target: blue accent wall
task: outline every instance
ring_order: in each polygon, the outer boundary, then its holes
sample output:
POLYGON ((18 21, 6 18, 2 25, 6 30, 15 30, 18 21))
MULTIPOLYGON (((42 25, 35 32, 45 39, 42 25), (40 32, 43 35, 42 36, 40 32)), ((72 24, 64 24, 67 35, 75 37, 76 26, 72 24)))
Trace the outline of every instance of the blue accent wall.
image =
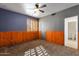
POLYGON ((3 9, 0 8, 0 31, 26 31, 27 26, 26 24, 27 22, 26 23, 27 17, 27 16, 17 13, 13 12, 3 9))

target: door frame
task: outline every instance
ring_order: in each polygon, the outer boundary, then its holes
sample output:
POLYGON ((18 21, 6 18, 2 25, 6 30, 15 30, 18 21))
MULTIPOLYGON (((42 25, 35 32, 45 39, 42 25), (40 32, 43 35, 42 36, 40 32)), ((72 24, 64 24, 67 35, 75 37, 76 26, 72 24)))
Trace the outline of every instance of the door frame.
POLYGON ((66 18, 65 17, 64 23, 64 27, 65 25, 64 30, 64 36, 65 34, 64 40, 64 44, 66 47, 66 42, 68 39, 68 22, 76 21, 76 49, 78 49, 78 16, 74 16, 66 18))

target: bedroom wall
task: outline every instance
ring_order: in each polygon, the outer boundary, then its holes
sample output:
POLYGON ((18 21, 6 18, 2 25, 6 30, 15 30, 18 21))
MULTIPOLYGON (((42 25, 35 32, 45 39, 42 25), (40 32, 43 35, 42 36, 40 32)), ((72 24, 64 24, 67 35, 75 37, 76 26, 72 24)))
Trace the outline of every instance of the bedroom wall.
MULTIPOLYGON (((40 18, 39 23, 39 29, 42 33, 42 39, 44 39, 50 42, 56 43, 59 44, 64 45, 64 19, 67 17, 75 16, 78 15, 79 17, 79 5, 72 7, 64 10, 56 13, 56 15, 52 16, 53 15, 46 16, 42 18, 40 18)), ((77 27, 79 28, 79 26, 77 27)), ((77 30, 79 31, 79 29, 77 30)), ((78 25, 79 25, 79 24, 78 23, 78 25)))
POLYGON ((3 9, 0 8, 0 47, 9 46, 15 45, 18 44, 25 42, 26 42, 40 38, 39 37, 39 32, 37 31, 28 31, 27 33, 27 22, 28 18, 30 18, 36 20, 38 19, 25 15, 21 14, 7 10, 3 9))
POLYGON ((0 30, 1 32, 4 31, 2 32, 7 31, 26 31, 27 25, 26 23, 27 21, 28 16, 26 16, 16 13, 6 10, 2 9, 0 9, 0 30))

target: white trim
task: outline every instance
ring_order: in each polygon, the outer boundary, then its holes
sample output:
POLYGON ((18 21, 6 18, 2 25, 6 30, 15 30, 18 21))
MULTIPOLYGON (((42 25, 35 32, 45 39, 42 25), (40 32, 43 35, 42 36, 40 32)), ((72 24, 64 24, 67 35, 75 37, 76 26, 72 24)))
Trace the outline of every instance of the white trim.
POLYGON ((78 16, 75 16, 71 17, 65 18, 64 27, 65 25, 64 29, 64 33, 65 37, 64 40, 65 38, 64 43, 65 47, 67 43, 66 42, 68 39, 68 22, 71 22, 76 21, 76 47, 74 48, 78 49, 78 16))

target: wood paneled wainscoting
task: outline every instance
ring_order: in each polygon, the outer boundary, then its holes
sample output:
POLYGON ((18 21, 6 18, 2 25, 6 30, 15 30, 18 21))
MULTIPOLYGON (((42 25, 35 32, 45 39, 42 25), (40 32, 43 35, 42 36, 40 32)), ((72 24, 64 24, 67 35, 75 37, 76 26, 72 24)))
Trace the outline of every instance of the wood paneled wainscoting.
POLYGON ((56 43, 57 44, 64 45, 64 32, 62 31, 47 31, 46 34, 46 40, 49 42, 56 43))
POLYGON ((0 32, 0 47, 9 46, 10 46, 24 42, 27 42, 32 40, 39 39, 39 32, 0 32))

